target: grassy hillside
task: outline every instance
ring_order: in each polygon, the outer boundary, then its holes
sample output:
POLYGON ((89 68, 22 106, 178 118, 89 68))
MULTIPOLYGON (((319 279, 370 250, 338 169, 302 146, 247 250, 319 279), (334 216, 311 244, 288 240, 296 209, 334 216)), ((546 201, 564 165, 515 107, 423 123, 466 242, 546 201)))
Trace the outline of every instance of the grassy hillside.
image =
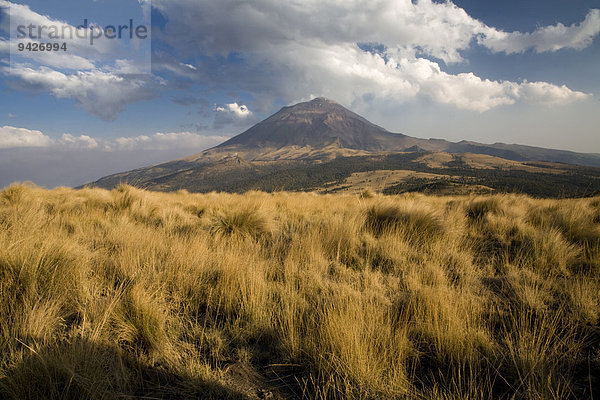
POLYGON ((341 157, 322 163, 316 163, 304 160, 287 160, 264 162, 248 162, 235 157, 213 163, 201 163, 178 161, 157 166, 118 174, 103 178, 89 186, 112 189, 125 182, 140 188, 166 192, 186 189, 193 192, 209 192, 213 190, 238 193, 254 190, 270 192, 277 191, 313 191, 318 190, 332 193, 346 191, 360 191, 365 188, 349 183, 353 174, 375 177, 383 171, 413 172, 417 174, 429 174, 437 176, 412 182, 404 180, 396 183, 390 182, 370 186, 389 194, 397 194, 407 191, 425 191, 435 194, 460 194, 471 191, 480 192, 479 187, 484 186, 499 193, 524 193, 535 197, 550 198, 586 197, 600 192, 600 168, 562 164, 513 162, 494 157, 481 160, 481 155, 414 152, 378 155, 341 157), (423 159, 428 157, 437 158, 441 155, 449 156, 450 160, 433 163, 423 159), (459 190, 449 190, 452 186, 459 190))
POLYGON ((95 189, 49 191, 25 186, 11 186, 0 193, 0 398, 19 399, 235 398, 406 399, 575 399, 600 398, 600 198, 569 200, 536 200, 520 195, 499 195, 491 197, 427 197, 422 195, 380 196, 369 192, 356 196, 250 192, 243 195, 223 194, 154 193, 123 186, 111 191, 95 189))

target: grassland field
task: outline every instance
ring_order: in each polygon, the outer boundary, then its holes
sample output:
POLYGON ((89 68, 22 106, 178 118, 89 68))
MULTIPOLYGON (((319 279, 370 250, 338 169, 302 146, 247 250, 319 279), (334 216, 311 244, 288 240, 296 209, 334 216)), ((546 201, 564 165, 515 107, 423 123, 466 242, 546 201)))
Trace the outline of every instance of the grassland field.
POLYGON ((249 192, 242 195, 215 193, 203 194, 150 192, 123 185, 114 190, 61 188, 49 191, 30 185, 13 185, 0 192, 0 399, 253 399, 600 399, 600 197, 556 200, 536 199, 522 195, 439 197, 416 194, 386 196, 366 190, 361 195, 249 192))

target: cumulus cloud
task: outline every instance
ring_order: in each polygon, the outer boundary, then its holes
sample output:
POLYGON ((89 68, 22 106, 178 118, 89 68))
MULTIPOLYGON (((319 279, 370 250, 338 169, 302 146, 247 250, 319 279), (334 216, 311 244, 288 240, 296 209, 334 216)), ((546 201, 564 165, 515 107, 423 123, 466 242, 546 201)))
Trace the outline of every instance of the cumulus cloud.
MULTIPOLYGON (((387 49, 380 53, 364 51, 356 44, 332 45, 299 42, 287 45, 287 50, 278 53, 278 64, 272 66, 263 82, 268 93, 277 93, 280 97, 291 101, 304 100, 315 94, 324 95, 349 105, 359 103, 365 98, 377 98, 396 104, 400 104, 418 97, 426 98, 439 103, 452 105, 461 109, 483 112, 499 106, 513 104, 519 101, 548 104, 565 104, 587 98, 586 94, 572 90, 565 86, 559 86, 548 83, 537 85, 536 90, 530 89, 531 83, 483 79, 471 73, 451 74, 444 72, 439 63, 417 56, 412 52, 387 49), (289 75, 297 78, 289 80, 289 75)), ((226 69, 224 73, 231 73, 230 79, 241 86, 246 85, 243 80, 235 80, 236 69, 226 69)), ((254 61, 250 61, 249 70, 258 70, 262 64, 253 65, 254 61)), ((221 117, 235 115, 231 112, 223 112, 221 117)))
POLYGON ((111 139, 95 138, 85 135, 76 136, 65 132, 60 138, 54 139, 37 130, 8 126, 0 127, 0 149, 32 147, 39 147, 54 148, 62 150, 97 150, 105 152, 126 151, 160 151, 178 149, 202 149, 215 146, 227 140, 229 136, 211 135, 205 135, 189 132, 174 132, 164 133, 158 132, 152 135, 141 135, 129 137, 119 137, 111 139))
MULTIPOLYGON (((529 83, 491 80, 470 73, 452 74, 442 71, 445 65, 464 61, 465 50, 477 44, 495 52, 518 53, 531 48, 538 52, 555 51, 565 48, 581 49, 589 46, 600 31, 600 10, 591 10, 582 22, 568 26, 560 24, 536 28, 532 33, 504 32, 473 18, 464 10, 451 2, 396 0, 311 0, 295 1, 261 0, 242 2, 235 0, 154 0, 153 4, 166 18, 166 24, 159 37, 172 48, 154 53, 154 70, 174 75, 174 82, 122 75, 135 70, 135 65, 126 59, 118 60, 110 67, 97 67, 98 60, 113 50, 106 45, 81 47, 69 57, 52 60, 57 54, 43 55, 50 67, 17 66, 14 76, 22 87, 37 91, 46 91, 58 98, 73 98, 85 110, 107 120, 115 119, 126 105, 152 98, 156 81, 174 88, 184 88, 199 83, 218 90, 234 88, 254 95, 253 104, 255 111, 266 111, 276 98, 291 102, 309 98, 313 95, 326 95, 347 104, 359 103, 365 98, 377 98, 397 104, 421 97, 462 109, 484 112, 495 107, 523 101, 553 105, 560 105, 587 98, 587 94, 547 82, 529 83), (77 73, 65 73, 58 66, 77 69, 77 73)), ((229 108, 229 103, 215 110, 215 127, 242 126, 252 120, 252 113, 229 108)), ((33 20, 39 24, 60 22, 34 12, 26 6, 0 0, 0 4, 11 4, 16 19, 33 20)), ((194 103, 192 97, 176 97, 173 101, 189 105, 194 103)), ((0 38, 0 47, 8 46, 0 38)))
POLYGON ((252 116, 252 112, 251 112, 246 105, 240 105, 236 102, 232 103, 223 105, 218 105, 215 109, 217 113, 226 114, 234 116, 235 118, 242 119, 252 116))
POLYGON ((509 33, 491 28, 486 29, 485 33, 478 38, 478 43, 486 47, 495 52, 504 52, 508 54, 524 52, 526 50, 532 48, 538 53, 550 51, 557 51, 565 48, 569 48, 581 50, 589 46, 600 32, 600 9, 591 9, 582 23, 566 26, 560 23, 551 26, 541 27, 530 33, 512 32, 509 33))
POLYGON ((407 0, 374 0, 367 3, 363 1, 331 1, 308 0, 300 2, 283 2, 275 0, 258 0, 251 3, 242 3, 231 0, 216 2, 205 0, 155 0, 153 4, 170 18, 166 31, 174 44, 183 34, 197 38, 193 43, 186 42, 189 53, 200 48, 210 54, 225 55, 232 51, 257 51, 265 47, 304 38, 318 39, 328 43, 355 42, 375 42, 384 44, 389 47, 416 47, 433 56, 452 62, 461 60, 458 50, 468 48, 473 35, 482 32, 485 26, 472 18, 463 10, 450 3, 435 3, 430 0, 422 0, 417 3, 407 0))
POLYGON ((450 104, 462 109, 484 112, 499 106, 513 104, 519 101, 549 105, 562 105, 588 98, 589 95, 569 89, 566 85, 559 86, 544 82, 526 82, 519 83, 508 81, 495 81, 481 78, 471 73, 463 73, 454 75, 443 72, 438 64, 428 60, 415 58, 411 60, 402 58, 396 65, 392 59, 388 62, 395 71, 401 71, 409 81, 414 82, 418 85, 420 93, 429 97, 442 104, 450 104))
POLYGON ((246 105, 235 103, 219 105, 215 106, 215 117, 214 124, 216 128, 221 128, 228 125, 234 125, 238 126, 247 124, 252 118, 253 114, 246 105))
POLYGON ((75 99, 80 106, 88 112, 106 120, 114 120, 126 105, 153 98, 157 95, 150 85, 151 80, 147 77, 132 75, 117 75, 109 72, 95 71, 78 72, 74 74, 67 74, 45 67, 41 67, 36 69, 24 66, 12 70, 11 76, 19 79, 12 83, 20 88, 35 91, 45 90, 58 99, 75 99))
POLYGON ((114 120, 126 105, 152 98, 156 95, 153 87, 155 83, 149 76, 143 74, 149 67, 149 55, 144 52, 146 44, 149 53, 149 43, 140 44, 122 40, 111 40, 103 36, 90 45, 89 38, 93 29, 101 30, 102 28, 89 24, 87 28, 74 26, 46 15, 39 14, 26 5, 4 0, 0 0, 0 7, 10 8, 10 20, 12 28, 21 25, 26 26, 49 27, 60 32, 65 32, 66 39, 37 38, 35 31, 32 37, 10 41, 0 38, 0 52, 9 52, 13 46, 11 65, 0 70, 10 80, 10 84, 20 89, 47 92, 59 99, 73 99, 85 110, 106 120, 114 120), (67 43, 68 51, 19 52, 15 50, 18 43, 35 42, 39 40, 50 42, 67 43))
POLYGON ((276 46, 302 38, 318 40, 328 44, 341 43, 378 43, 390 48, 410 48, 447 62, 458 62, 463 60, 460 52, 470 47, 473 39, 478 38, 480 44, 501 52, 503 47, 535 47, 539 51, 554 51, 565 47, 586 48, 600 31, 600 10, 591 10, 583 22, 567 27, 559 23, 553 26, 541 27, 531 34, 516 32, 509 34, 488 26, 468 15, 466 11, 449 1, 441 3, 428 0, 372 0, 366 5, 364 1, 308 0, 300 2, 283 2, 276 0, 256 0, 251 3, 226 0, 215 2, 208 0, 155 0, 153 4, 167 16, 166 38, 174 44, 181 43, 185 45, 188 53, 193 54, 197 49, 209 54, 226 55, 233 51, 261 51, 270 46, 276 46), (183 35, 198 38, 193 42, 180 40, 183 35))
POLYGON ((533 102, 549 105, 563 105, 568 104, 576 100, 584 100, 590 96, 586 94, 572 91, 566 85, 558 86, 549 84, 545 82, 525 82, 518 86, 518 95, 526 100, 535 101, 533 102))
MULTIPOLYGON (((497 52, 503 47, 527 48, 533 46, 539 51, 555 50, 566 47, 584 48, 598 32, 596 27, 597 10, 593 10, 581 24, 568 27, 558 25, 537 29, 538 34, 509 34, 502 46, 498 41, 504 34, 471 17, 462 9, 450 2, 414 1, 407 0, 339 1, 306 0, 301 2, 283 2, 276 0, 259 0, 252 2, 193 0, 155 0, 154 4, 167 18, 164 38, 185 58, 200 54, 208 56, 191 76, 209 77, 213 84, 233 87, 255 93, 255 102, 261 103, 261 97, 283 99, 288 102, 306 99, 315 94, 334 98, 346 104, 355 104, 365 98, 379 98, 399 103, 421 97, 467 110, 482 111, 519 101, 538 102, 545 104, 564 104, 585 98, 586 94, 549 83, 539 84, 534 88, 528 82, 493 81, 470 73, 450 74, 442 70, 443 64, 464 62, 462 53, 476 42, 497 52), (218 63, 230 54, 235 56, 236 63, 218 63), (564 28, 568 34, 566 39, 558 33, 564 28), (192 42, 183 38, 198 38, 192 42)), ((176 59, 161 67, 185 75, 176 59)))
MULTIPOLYGON (((5 0, 0 0, 0 6, 10 10, 10 24, 14 27, 18 26, 55 27, 61 32, 67 32, 69 52, 34 52, 20 53, 16 51, 13 53, 25 56, 33 61, 41 62, 45 65, 57 68, 64 68, 78 70, 88 70, 95 69, 97 62, 110 58, 118 49, 119 41, 100 39, 91 46, 88 38, 91 32, 91 28, 78 28, 65 22, 33 11, 28 5, 15 3, 5 0), (84 39, 84 31, 88 31, 84 39), (69 32, 73 32, 72 36, 68 35, 69 32)), ((43 42, 56 42, 62 44, 65 40, 55 40, 45 37, 43 42)), ((20 42, 37 42, 32 38, 28 37, 26 41, 20 39, 20 42)), ((13 41, 12 45, 16 48, 17 41, 13 41)), ((34 29, 33 36, 37 36, 34 29)))
POLYGON ((44 147, 52 144, 52 140, 40 131, 14 127, 10 126, 0 127, 0 148, 35 147, 44 147))
POLYGON ((65 132, 57 142, 57 144, 76 149, 93 149, 98 148, 99 145, 97 140, 86 135, 74 136, 65 132))
MULTIPOLYGON (((66 42, 68 47, 68 52, 40 52, 14 53, 54 68, 64 68, 78 70, 93 70, 102 66, 111 65, 117 60, 139 61, 145 50, 150 48, 149 42, 144 42, 134 37, 132 41, 118 40, 107 38, 103 27, 96 25, 91 21, 85 26, 81 25, 75 26, 47 15, 42 15, 31 9, 28 5, 4 0, 0 0, 0 7, 10 10, 10 23, 12 30, 18 26, 33 27, 26 37, 28 42, 58 43, 62 44, 66 42)), ((17 35, 17 30, 11 32, 12 35, 17 35)), ((13 43, 16 49, 17 41, 13 43)), ((22 44, 25 40, 19 40, 22 44)))

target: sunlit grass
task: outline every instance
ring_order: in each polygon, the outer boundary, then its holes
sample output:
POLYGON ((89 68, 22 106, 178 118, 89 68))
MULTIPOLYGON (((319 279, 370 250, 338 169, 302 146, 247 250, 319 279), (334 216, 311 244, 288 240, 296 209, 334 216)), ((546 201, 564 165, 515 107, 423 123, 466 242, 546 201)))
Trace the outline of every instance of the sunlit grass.
POLYGON ((226 398, 389 399, 596 399, 600 373, 600 198, 571 200, 538 200, 516 195, 473 197, 382 196, 368 191, 356 196, 250 192, 243 195, 224 194, 154 193, 123 185, 112 191, 96 189, 47 191, 30 185, 11 185, 0 194, 0 399, 226 398))

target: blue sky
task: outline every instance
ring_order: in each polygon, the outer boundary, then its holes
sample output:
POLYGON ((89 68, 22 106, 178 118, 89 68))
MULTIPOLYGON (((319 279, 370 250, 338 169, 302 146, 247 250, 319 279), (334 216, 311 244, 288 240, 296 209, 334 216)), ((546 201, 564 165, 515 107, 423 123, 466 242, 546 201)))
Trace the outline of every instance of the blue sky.
POLYGON ((14 181, 31 180, 43 186, 76 185, 122 170, 150 165, 199 152, 243 131, 283 106, 323 95, 339 102, 389 130, 419 137, 529 144, 537 146, 600 153, 600 2, 581 0, 511 1, 457 0, 453 2, 402 0, 300 0, 296 1, 260 0, 246 3, 232 0, 152 0, 106 0, 16 1, 0 0, 0 94, 0 188, 14 181), (84 17, 104 28, 132 19, 151 28, 151 39, 137 42, 100 40, 92 48, 76 41, 67 53, 9 57, 16 44, 14 26, 18 22, 81 25, 84 17), (143 57, 151 51, 152 61, 143 57))

